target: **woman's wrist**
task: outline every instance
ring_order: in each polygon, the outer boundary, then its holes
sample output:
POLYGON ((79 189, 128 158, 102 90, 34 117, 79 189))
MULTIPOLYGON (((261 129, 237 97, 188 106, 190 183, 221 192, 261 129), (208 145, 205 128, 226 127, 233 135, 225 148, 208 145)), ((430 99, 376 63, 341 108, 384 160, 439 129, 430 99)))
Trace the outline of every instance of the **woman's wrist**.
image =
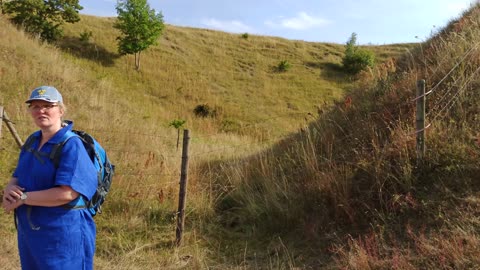
POLYGON ((22 203, 22 204, 26 204, 27 198, 28 197, 27 192, 23 192, 20 197, 20 199, 22 203))

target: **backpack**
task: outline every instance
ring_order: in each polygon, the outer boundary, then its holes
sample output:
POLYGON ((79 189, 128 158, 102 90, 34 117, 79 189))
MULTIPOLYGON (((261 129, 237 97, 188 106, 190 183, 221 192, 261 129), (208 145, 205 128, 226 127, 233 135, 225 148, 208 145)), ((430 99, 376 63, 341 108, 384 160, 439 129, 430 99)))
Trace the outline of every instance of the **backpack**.
MULTIPOLYGON (((84 131, 73 130, 71 131, 67 131, 59 144, 54 145, 51 152, 48 156, 53 162, 55 169, 59 167, 61 157, 62 149, 68 140, 73 137, 79 137, 83 143, 86 150, 97 171, 98 185, 95 193, 92 197, 90 201, 85 201, 85 206, 93 216, 101 212, 101 206, 105 200, 110 189, 115 168, 108 158, 105 150, 92 136, 84 131)), ((32 152, 31 146, 35 137, 30 136, 24 144, 23 148, 30 152, 32 152)), ((76 205, 66 204, 65 208, 78 208, 76 205)))

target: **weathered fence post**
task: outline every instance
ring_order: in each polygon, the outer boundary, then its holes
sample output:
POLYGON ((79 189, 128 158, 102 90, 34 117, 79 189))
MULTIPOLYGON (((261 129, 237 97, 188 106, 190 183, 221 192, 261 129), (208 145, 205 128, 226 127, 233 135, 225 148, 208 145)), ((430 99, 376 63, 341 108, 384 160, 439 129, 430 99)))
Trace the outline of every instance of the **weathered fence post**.
POLYGON ((183 141, 182 156, 181 171, 180 182, 179 199, 177 215, 176 241, 177 246, 181 245, 183 235, 185 214, 185 209, 187 190, 186 191, 187 186, 188 176, 188 150, 190 137, 189 130, 184 130, 183 141))
POLYGON ((425 80, 418 80, 417 83, 417 91, 416 114, 416 140, 417 160, 422 161, 425 155, 425 106, 426 102, 425 91, 425 80))
MULTIPOLYGON (((2 133, 3 117, 3 110, 4 112, 3 106, 0 106, 0 141, 1 143, 2 133)), ((1 5, 1 1, 0 3, 1 5)))
POLYGON ((14 138, 19 148, 21 148, 23 144, 23 143, 16 131, 12 123, 8 117, 6 112, 4 110, 3 112, 3 116, 2 120, 6 123, 7 127, 14 138))

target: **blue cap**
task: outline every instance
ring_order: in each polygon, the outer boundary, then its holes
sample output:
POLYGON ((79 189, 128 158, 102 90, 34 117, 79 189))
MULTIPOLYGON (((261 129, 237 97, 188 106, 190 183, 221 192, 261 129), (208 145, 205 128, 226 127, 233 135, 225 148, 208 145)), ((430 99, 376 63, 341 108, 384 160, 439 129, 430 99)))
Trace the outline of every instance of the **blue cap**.
POLYGON ((62 97, 60 93, 55 87, 49 86, 41 86, 39 87, 34 89, 31 94, 29 98, 25 103, 29 103, 35 100, 41 100, 53 103, 58 102, 58 103, 62 103, 63 101, 62 97))

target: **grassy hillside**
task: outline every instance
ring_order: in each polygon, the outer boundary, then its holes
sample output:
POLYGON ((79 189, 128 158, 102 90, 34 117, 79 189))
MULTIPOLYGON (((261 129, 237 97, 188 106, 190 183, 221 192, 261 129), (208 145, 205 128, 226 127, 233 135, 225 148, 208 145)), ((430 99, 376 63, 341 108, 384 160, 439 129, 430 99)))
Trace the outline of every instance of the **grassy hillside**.
POLYGON ((224 160, 209 164, 210 172, 209 179, 221 187, 217 192, 224 194, 216 205, 216 216, 225 229, 224 239, 213 238, 223 243, 225 238, 236 239, 244 237, 244 253, 238 254, 241 244, 225 249, 226 258, 247 259, 247 266, 255 268, 259 254, 274 256, 279 264, 270 268, 357 269, 479 269, 480 220, 478 216, 480 207, 479 172, 479 105, 480 5, 476 4, 458 20, 453 21, 418 48, 397 61, 398 65, 381 65, 365 84, 351 91, 350 99, 338 103, 330 110, 321 111, 317 119, 304 130, 280 141, 271 148, 245 159, 224 160), (427 84, 427 106, 426 155, 422 160, 416 154, 415 105, 415 88, 419 79, 425 79, 427 84))
MULTIPOLYGON (((318 194, 324 194, 323 185, 313 181, 325 174, 334 182, 337 178, 351 181, 333 165, 325 169, 323 160, 330 162, 335 154, 346 159, 357 146, 332 147, 345 135, 336 129, 343 129, 345 115, 338 112, 342 102, 330 109, 335 100, 342 100, 345 93, 354 96, 352 108, 363 109, 350 113, 362 115, 383 104, 368 102, 370 97, 356 96, 358 86, 367 92, 372 82, 394 83, 378 77, 393 69, 392 65, 367 74, 356 80, 343 73, 340 67, 343 44, 314 43, 251 35, 247 38, 215 31, 168 26, 158 45, 142 53, 141 72, 135 72, 132 56, 117 55, 113 19, 83 16, 80 23, 65 28, 66 37, 57 44, 48 45, 26 36, 0 17, 0 103, 13 121, 20 136, 24 138, 36 128, 31 124, 23 102, 33 87, 43 84, 55 85, 63 92, 68 109, 68 118, 73 119, 77 128, 87 130, 98 138, 107 149, 117 168, 113 189, 105 206, 105 213, 97 217, 98 232, 96 269, 149 269, 161 267, 214 268, 257 267, 277 269, 312 264, 311 258, 325 258, 331 264, 333 256, 329 253, 305 247, 320 239, 329 238, 318 228, 327 228, 326 232, 333 233, 332 221, 344 226, 344 213, 338 210, 337 202, 326 217, 319 212, 306 220, 303 214, 310 210, 305 205, 326 207, 318 201, 318 194), (168 124, 175 119, 185 119, 192 133, 187 222, 188 229, 182 248, 173 248, 177 191, 181 152, 176 148, 177 132, 168 124), (199 118, 192 112, 197 105, 206 105, 215 113, 213 117, 199 118), (308 136, 319 125, 323 136, 330 138, 326 146, 308 136), (283 59, 292 64, 291 70, 279 72, 275 69, 283 59), (90 30, 93 35, 88 42, 80 41, 80 34, 90 30), (300 238, 291 240, 292 232, 300 232, 300 238), (332 149, 346 151, 339 154, 332 149)), ((8 269, 18 269, 18 261, 10 258, 16 254, 13 223, 10 216, 0 213, 0 233, 6 244, 0 249, 0 262, 8 269)), ((18 153, 15 143, 3 128, 0 148, 0 175, 6 182, 15 164, 18 153)), ((402 55, 415 44, 370 47, 381 61, 402 55)), ((353 209, 346 194, 327 193, 329 200, 342 200, 342 204, 353 209)), ((369 122, 356 121, 350 132, 361 132, 369 122)), ((369 154, 371 139, 366 135, 357 145, 367 144, 364 155, 369 154)), ((365 160, 365 175, 369 175, 370 163, 365 160)), ((417 65, 417 60, 406 59, 403 63, 417 65)), ((397 99, 391 99, 389 105, 396 104, 397 99)))
MULTIPOLYGON (((96 17, 84 16, 80 27, 76 25, 67 28, 66 33, 69 38, 59 46, 65 51, 76 52, 89 60, 82 63, 95 73, 107 75, 111 81, 122 88, 141 93, 145 98, 166 109, 155 113, 147 111, 145 117, 166 121, 176 118, 185 119, 192 128, 211 133, 222 131, 231 131, 242 134, 258 133, 269 136, 277 136, 299 128, 294 123, 301 121, 307 112, 311 112, 325 101, 329 102, 342 96, 344 90, 352 86, 352 81, 338 68, 344 50, 343 45, 300 42, 271 37, 263 37, 251 35, 246 39, 241 36, 214 31, 168 26, 158 45, 141 55, 141 73, 133 71, 133 58, 117 56, 115 39, 118 34, 112 26, 114 19, 101 19, 96 17), (205 123, 194 118, 192 112, 195 107, 206 103, 217 112, 217 117, 205 123), (293 66, 288 72, 279 72, 275 69, 283 59, 287 61, 293 66), (92 41, 86 45, 79 41, 80 33, 92 31, 92 41)), ((397 46, 375 47, 381 60, 404 53, 410 46, 397 46)))

